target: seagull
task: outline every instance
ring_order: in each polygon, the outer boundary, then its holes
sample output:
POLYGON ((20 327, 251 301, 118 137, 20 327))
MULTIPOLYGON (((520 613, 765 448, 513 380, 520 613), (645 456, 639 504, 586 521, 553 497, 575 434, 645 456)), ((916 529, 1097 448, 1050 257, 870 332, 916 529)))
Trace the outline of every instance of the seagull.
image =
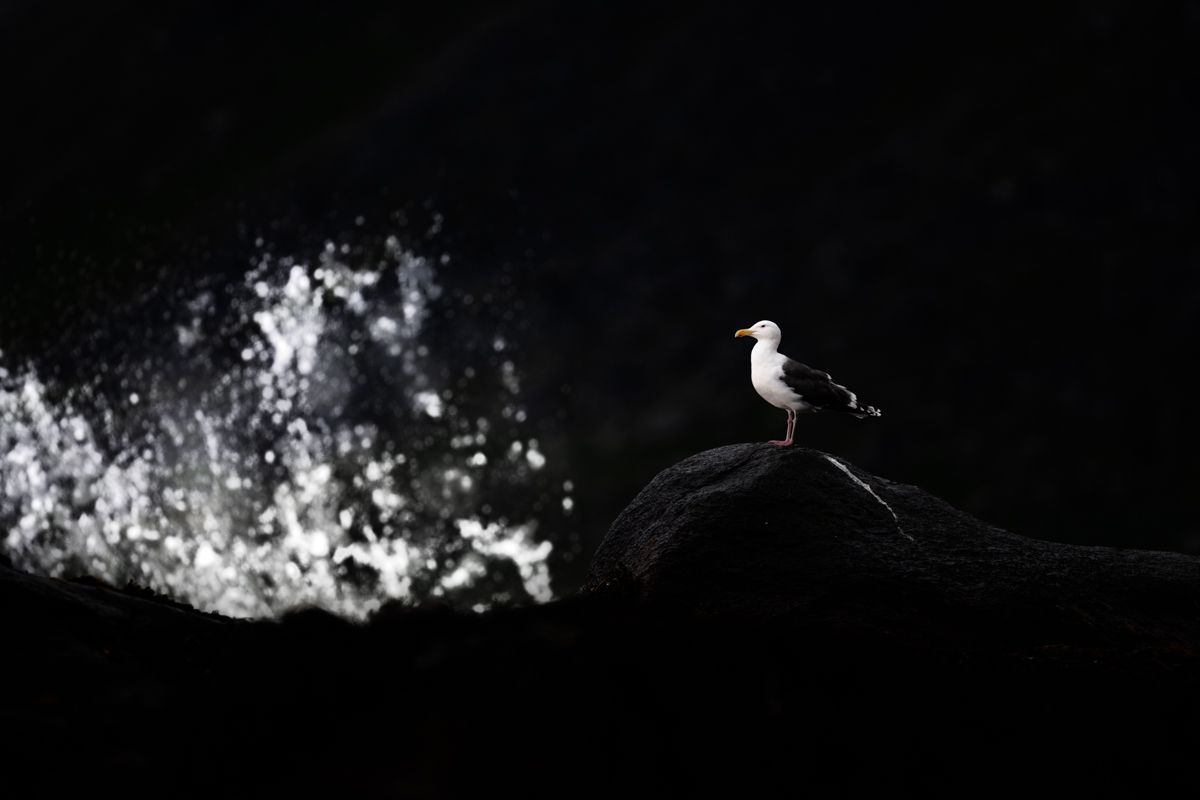
POLYGON ((751 336, 757 340, 751 352, 751 383, 760 396, 772 405, 786 410, 788 417, 786 438, 782 440, 770 440, 770 444, 781 446, 792 446, 797 413, 828 411, 848 413, 860 418, 881 416, 880 410, 873 406, 860 405, 854 392, 834 382, 829 374, 793 360, 778 351, 782 330, 772 321, 762 320, 747 328, 736 330, 735 337, 751 336))

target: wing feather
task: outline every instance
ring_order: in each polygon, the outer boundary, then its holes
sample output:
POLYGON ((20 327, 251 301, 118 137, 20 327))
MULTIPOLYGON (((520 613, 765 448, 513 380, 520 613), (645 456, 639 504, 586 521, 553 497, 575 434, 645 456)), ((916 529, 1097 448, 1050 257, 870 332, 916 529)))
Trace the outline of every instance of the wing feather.
POLYGON ((845 411, 855 412, 859 410, 854 393, 834 382, 829 374, 791 359, 785 359, 782 371, 782 378, 785 384, 797 394, 808 404, 818 410, 845 411))

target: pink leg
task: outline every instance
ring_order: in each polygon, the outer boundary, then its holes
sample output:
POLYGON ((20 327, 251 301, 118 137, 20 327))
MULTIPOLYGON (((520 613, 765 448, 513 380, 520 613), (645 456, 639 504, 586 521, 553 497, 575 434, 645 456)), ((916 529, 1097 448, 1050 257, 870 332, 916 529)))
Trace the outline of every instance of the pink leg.
POLYGON ((772 440, 768 443, 778 446, 788 446, 792 445, 796 415, 791 409, 787 410, 788 417, 786 437, 784 440, 772 440))

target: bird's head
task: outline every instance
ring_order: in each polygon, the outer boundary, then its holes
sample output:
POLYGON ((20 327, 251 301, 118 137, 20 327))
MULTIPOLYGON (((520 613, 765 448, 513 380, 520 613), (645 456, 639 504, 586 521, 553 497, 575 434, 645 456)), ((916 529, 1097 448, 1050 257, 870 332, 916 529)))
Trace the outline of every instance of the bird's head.
POLYGON ((773 341, 778 342, 781 338, 781 331, 778 325, 768 320, 763 320, 756 323, 748 328, 740 329, 735 332, 735 337, 749 336, 760 340, 773 341))

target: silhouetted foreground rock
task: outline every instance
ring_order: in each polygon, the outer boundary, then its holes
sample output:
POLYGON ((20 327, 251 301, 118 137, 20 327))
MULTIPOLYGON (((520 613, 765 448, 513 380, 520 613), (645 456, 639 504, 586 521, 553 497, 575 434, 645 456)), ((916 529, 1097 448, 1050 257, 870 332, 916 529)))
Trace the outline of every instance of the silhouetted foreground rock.
POLYGON ((1096 647, 1159 649, 1162 655, 1195 657, 1200 643, 1200 559, 1179 554, 1067 545, 1030 539, 982 523, 920 489, 872 476, 814 450, 745 443, 700 453, 660 473, 617 518, 593 559, 586 591, 617 590, 650 602, 742 619, 772 617, 795 624, 861 627, 909 641, 922 636, 955 648, 1050 648, 1061 657, 1067 647, 1084 647, 1091 659, 1096 647))
POLYGON ((1197 561, 1177 555, 1071 547, 1030 540, 986 526, 921 491, 851 470, 880 500, 819 452, 741 445, 701 454, 661 473, 615 522, 594 563, 588 593, 544 606, 471 615, 387 606, 365 626, 306 610, 279 621, 243 622, 205 615, 144 593, 25 575, 0 566, 0 772, 12 796, 67 793, 168 797, 532 797, 1021 796, 1032 793, 1195 796, 1200 780, 1193 763, 1200 748, 1200 659, 1196 656, 1197 561))

